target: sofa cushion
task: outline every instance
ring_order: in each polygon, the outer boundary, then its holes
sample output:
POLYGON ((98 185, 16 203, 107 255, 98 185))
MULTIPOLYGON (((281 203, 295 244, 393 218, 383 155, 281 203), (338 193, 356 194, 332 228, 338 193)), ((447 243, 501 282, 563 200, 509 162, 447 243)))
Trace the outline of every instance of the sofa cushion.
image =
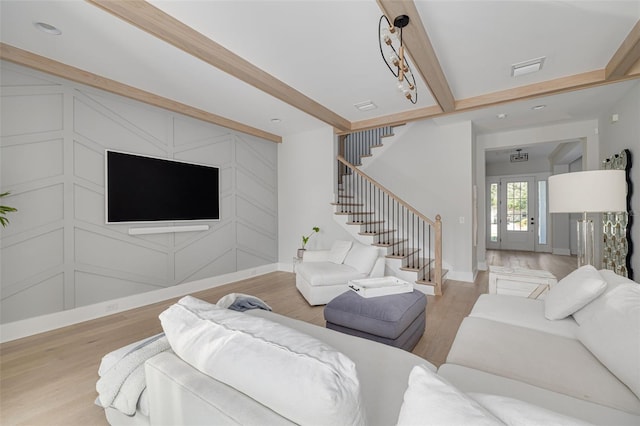
POLYGON ((545 318, 545 305, 544 300, 495 294, 482 294, 475 303, 469 316, 487 319, 537 330, 569 338, 576 338, 578 329, 578 325, 574 319, 570 317, 560 320, 551 321, 545 318))
POLYGON ((369 275, 378 257, 378 249, 373 246, 368 246, 354 241, 352 246, 344 261, 344 264, 353 267, 359 272, 363 274, 369 275))
POLYGON ((601 308, 588 320, 581 325, 578 334, 579 340, 612 372, 623 382, 640 398, 640 285, 628 283, 620 285, 605 295, 601 308))
POLYGON ((434 371, 435 367, 424 359, 404 350, 363 339, 357 338, 325 328, 263 310, 246 311, 246 315, 268 318, 319 339, 345 354, 356 363, 360 385, 361 394, 368 421, 371 426, 380 425, 395 425, 403 400, 403 394, 407 388, 408 379, 412 368, 416 365, 422 365, 434 371))
POLYGON ((572 417, 566 416, 517 399, 496 395, 477 393, 472 393, 468 395, 482 405, 482 406, 496 417, 509 426, 527 426, 534 425, 557 426, 587 426, 591 424, 572 417))
POLYGON ((366 274, 361 273, 352 267, 345 264, 337 264, 328 262, 303 262, 296 266, 296 273, 303 277, 311 286, 330 286, 340 284, 344 284, 346 290, 346 285, 349 280, 367 278, 366 274))
POLYGON ((502 423, 479 404, 471 398, 451 385, 443 378, 422 366, 418 365, 413 368, 410 375, 407 389, 404 394, 404 401, 399 414, 397 425, 402 426, 431 424, 435 425, 502 425, 502 423))
POLYGON ((361 407, 359 382, 355 365, 349 358, 316 339, 275 322, 220 308, 187 295, 160 315, 163 328, 174 352, 185 361, 204 373, 240 391, 288 419, 299 424, 365 424, 364 413, 361 407))
POLYGON ((549 390, 520 381, 460 365, 445 363, 438 368, 438 375, 442 376, 459 389, 467 393, 476 392, 504 396, 514 398, 572 417, 578 418, 597 425, 608 426, 614 425, 619 426, 638 426, 640 422, 639 415, 605 406, 557 392, 549 390))
POLYGON ((603 293, 585 306, 572 314, 573 317, 578 324, 582 324, 594 315, 601 307, 604 302, 603 296, 621 284, 626 283, 635 283, 627 278, 616 274, 610 270, 599 270, 598 272, 606 283, 606 288, 603 293))
POLYGON ((344 261, 348 253, 352 246, 352 241, 344 241, 338 240, 333 243, 330 251, 328 261, 337 264, 342 264, 344 261))
POLYGON ((531 384, 535 386, 632 413, 640 414, 640 400, 577 340, 562 337, 539 331, 480 318, 467 317, 462 322, 445 362, 465 366, 531 384))
POLYGON ((545 315, 548 320, 556 320, 565 318, 584 306, 600 295, 606 288, 606 283, 596 269, 590 265, 585 265, 572 272, 556 284, 551 287, 545 299, 545 315))

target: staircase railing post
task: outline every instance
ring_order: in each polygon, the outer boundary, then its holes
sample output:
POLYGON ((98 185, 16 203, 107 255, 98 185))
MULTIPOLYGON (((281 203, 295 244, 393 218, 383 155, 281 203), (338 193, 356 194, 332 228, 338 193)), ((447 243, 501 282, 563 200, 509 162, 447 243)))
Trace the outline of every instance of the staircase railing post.
POLYGON ((442 295, 442 227, 441 216, 438 214, 435 219, 435 261, 436 262, 435 269, 435 280, 436 285, 434 291, 435 295, 442 295))

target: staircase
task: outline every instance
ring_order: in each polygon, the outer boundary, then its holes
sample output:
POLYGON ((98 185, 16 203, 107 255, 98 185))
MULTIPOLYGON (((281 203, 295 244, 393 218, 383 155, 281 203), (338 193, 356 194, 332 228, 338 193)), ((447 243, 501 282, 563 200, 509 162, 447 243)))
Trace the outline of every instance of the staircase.
POLYGON ((334 207, 336 218, 356 239, 375 246, 386 251, 386 266, 397 278, 415 282, 415 287, 427 294, 442 295, 442 282, 447 271, 442 269, 442 229, 440 215, 434 221, 426 217, 358 168, 363 157, 370 156, 372 148, 381 146, 381 138, 393 135, 393 129, 388 127, 351 134, 341 138, 338 159, 337 175, 334 207))

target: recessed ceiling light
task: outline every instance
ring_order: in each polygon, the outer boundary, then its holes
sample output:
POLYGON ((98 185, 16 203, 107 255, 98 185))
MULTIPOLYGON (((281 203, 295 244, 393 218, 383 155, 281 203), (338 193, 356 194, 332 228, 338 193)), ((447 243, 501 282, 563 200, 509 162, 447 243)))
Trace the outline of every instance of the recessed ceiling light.
POLYGON ((60 35, 63 33, 58 28, 52 25, 42 22, 37 22, 33 24, 37 29, 45 33, 52 35, 60 35))
POLYGON ((270 121, 275 124, 281 123, 282 120, 278 118, 272 118, 270 121))
POLYGON ((508 116, 507 115, 506 113, 500 113, 499 115, 498 113, 496 117, 499 119, 504 119, 508 116))
POLYGON ((540 110, 545 108, 547 106, 543 104, 539 105, 537 105, 532 107, 531 109, 534 110, 540 110))
POLYGON ((355 104, 354 105, 358 110, 363 111, 367 111, 372 110, 377 108, 377 106, 371 101, 366 101, 355 104))
POLYGON ((542 69, 545 57, 542 57, 534 59, 514 64, 511 67, 511 76, 515 77, 536 72, 542 69))

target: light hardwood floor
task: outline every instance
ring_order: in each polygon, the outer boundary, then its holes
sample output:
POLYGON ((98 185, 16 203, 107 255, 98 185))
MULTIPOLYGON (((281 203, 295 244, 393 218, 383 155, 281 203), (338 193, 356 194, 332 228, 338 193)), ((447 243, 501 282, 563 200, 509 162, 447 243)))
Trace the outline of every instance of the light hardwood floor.
MULTIPOLYGON (((103 411, 92 403, 97 395, 95 389, 98 366, 103 355, 122 346, 161 331, 158 315, 176 300, 174 299, 10 342, 0 345, 0 425, 107 425, 103 411)), ((444 362, 461 321, 468 314, 479 295, 488 291, 488 272, 480 271, 474 283, 468 283, 448 280, 443 287, 443 296, 428 296, 426 331, 413 352, 438 366, 444 362)), ((294 273, 275 272, 269 274, 197 293, 193 295, 214 304, 220 297, 232 292, 251 294, 261 298, 278 313, 324 327, 323 307, 310 307, 295 288, 294 273)), ((577 267, 575 257, 504 251, 487 251, 488 265, 516 266, 548 270, 561 279, 577 267)))

